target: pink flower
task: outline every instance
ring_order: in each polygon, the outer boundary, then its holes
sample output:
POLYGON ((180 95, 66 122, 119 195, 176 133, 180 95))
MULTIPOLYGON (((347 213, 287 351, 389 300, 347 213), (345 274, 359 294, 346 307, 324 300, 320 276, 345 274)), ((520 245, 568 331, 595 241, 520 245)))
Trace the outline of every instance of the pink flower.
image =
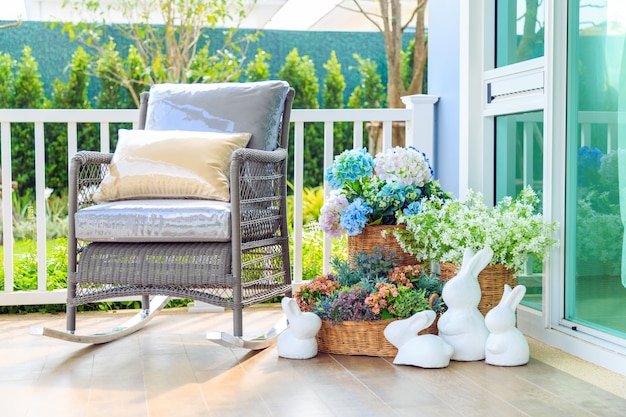
POLYGON ((323 231, 333 238, 342 236, 345 230, 340 225, 340 221, 341 215, 346 208, 348 207, 349 203, 345 195, 339 193, 337 190, 333 190, 321 210, 321 214, 319 220, 320 226, 323 231))
POLYGON ((380 282, 376 284, 377 292, 371 294, 365 299, 365 303, 372 308, 372 311, 377 314, 381 314, 381 310, 387 309, 392 315, 394 311, 388 310, 392 300, 399 295, 397 288, 394 284, 380 282))
POLYGON ((410 288, 414 288, 412 281, 416 280, 422 274, 423 268, 419 265, 407 265, 405 266, 401 266, 395 267, 388 277, 389 280, 394 283, 398 286, 402 286, 410 288))

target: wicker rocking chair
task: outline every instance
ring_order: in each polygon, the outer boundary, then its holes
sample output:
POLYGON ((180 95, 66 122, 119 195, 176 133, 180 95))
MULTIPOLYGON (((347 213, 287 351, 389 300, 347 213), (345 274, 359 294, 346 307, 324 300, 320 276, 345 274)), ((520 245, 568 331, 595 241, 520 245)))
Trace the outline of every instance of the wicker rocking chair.
POLYGON ((70 170, 70 221, 67 314, 67 332, 41 328, 37 333, 76 342, 103 343, 118 339, 143 327, 165 304, 170 297, 191 299, 233 309, 233 335, 208 332, 206 337, 218 343, 255 349, 269 346, 284 322, 255 340, 243 340, 242 308, 291 293, 291 283, 286 204, 286 170, 289 121, 294 92, 284 80, 251 83, 171 84, 156 85, 142 95, 138 130, 121 131, 115 154, 81 151, 72 158, 70 170), (82 304, 128 296, 141 296, 143 311, 127 323, 108 332, 81 336, 76 334, 76 307, 82 304), (213 169, 227 158, 225 172, 203 172, 207 164, 213 169), (212 144, 204 153, 207 141, 212 144), (218 176, 222 183, 213 184, 218 176))

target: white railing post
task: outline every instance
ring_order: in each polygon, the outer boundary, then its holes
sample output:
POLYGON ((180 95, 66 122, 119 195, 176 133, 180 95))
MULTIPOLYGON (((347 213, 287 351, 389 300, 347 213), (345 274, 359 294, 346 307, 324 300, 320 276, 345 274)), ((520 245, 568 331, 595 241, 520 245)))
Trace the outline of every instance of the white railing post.
POLYGON ((1 148, 2 159, 1 163, 2 167, 2 197, 1 202, 2 206, 1 210, 2 216, 3 234, 2 238, 3 242, 4 276, 4 292, 12 292, 14 284, 13 275, 13 219, 12 212, 13 208, 12 201, 12 175, 11 152, 11 123, 3 121, 0 128, 1 148))
POLYGON ((304 151, 304 122, 296 122, 294 128, 294 197, 293 202, 294 212, 293 223, 294 244, 293 275, 292 279, 295 285, 302 281, 302 256, 303 220, 302 205, 303 207, 303 173, 304 151))
POLYGON ((35 139, 35 207, 36 233, 37 261, 38 268, 37 272, 38 282, 37 286, 39 291, 46 291, 47 273, 46 260, 47 256, 46 251, 46 233, 47 215, 46 211, 45 186, 45 131, 43 122, 36 122, 34 127, 35 139))
POLYGON ((407 109, 411 110, 413 116, 406 122, 406 129, 405 142, 406 146, 413 146, 426 154, 430 161, 432 167, 435 169, 435 155, 434 108, 439 99, 439 96, 418 94, 418 95, 405 96, 401 98, 407 109))
MULTIPOLYGON (((324 122, 324 150, 323 148, 324 155, 323 162, 324 160, 324 167, 323 172, 326 173, 326 169, 331 166, 334 158, 334 133, 333 129, 334 125, 332 122, 324 122)), ((332 257, 332 239, 325 237, 323 245, 323 258, 324 260, 321 273, 325 274, 330 273, 330 261, 332 257)), ((323 185, 325 200, 330 194, 330 189, 325 182, 323 185)))

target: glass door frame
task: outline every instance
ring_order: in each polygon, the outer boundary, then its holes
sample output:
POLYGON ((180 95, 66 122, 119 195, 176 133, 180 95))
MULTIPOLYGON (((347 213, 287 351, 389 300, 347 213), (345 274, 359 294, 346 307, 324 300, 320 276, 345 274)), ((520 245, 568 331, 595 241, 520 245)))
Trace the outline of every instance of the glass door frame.
POLYGON ((565 276, 564 265, 566 241, 565 236, 565 159, 567 75, 567 30, 568 24, 567 3, 559 0, 545 0, 544 57, 529 67, 517 66, 517 73, 537 71, 543 74, 544 85, 541 98, 534 105, 529 97, 512 97, 505 107, 504 101, 488 106, 486 83, 500 76, 514 76, 516 67, 495 69, 495 0, 480 0, 470 2, 459 0, 460 19, 459 70, 460 77, 459 100, 459 193, 459 198, 463 199, 468 188, 482 191, 486 201, 493 201, 494 183, 494 135, 494 117, 502 112, 510 112, 515 104, 528 111, 530 107, 540 107, 539 101, 543 99, 542 109, 544 113, 544 215, 547 221, 557 221, 561 224, 557 236, 561 244, 553 249, 544 263, 542 311, 522 306, 518 307, 518 326, 526 335, 580 357, 588 361, 626 375, 626 349, 622 344, 610 339, 607 334, 582 331, 564 320, 565 294, 565 276))

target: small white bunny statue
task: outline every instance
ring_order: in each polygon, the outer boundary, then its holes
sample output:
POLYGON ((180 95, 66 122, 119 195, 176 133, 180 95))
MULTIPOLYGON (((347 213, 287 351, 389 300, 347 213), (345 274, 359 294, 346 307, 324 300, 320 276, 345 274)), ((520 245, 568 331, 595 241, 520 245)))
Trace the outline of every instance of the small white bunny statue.
POLYGON ((517 285, 513 289, 507 284, 505 284, 502 298, 499 304, 487 313, 485 320, 486 325, 490 333, 487 339, 485 351, 485 363, 500 366, 518 366, 527 364, 529 360, 529 346, 526 339, 516 326, 516 308, 526 293, 526 287, 522 285, 517 285))
POLYGON ((308 359, 317 355, 318 351, 316 336, 321 326, 321 319, 315 314, 311 312, 302 312, 294 298, 284 297, 281 301, 281 306, 290 326, 282 332, 278 337, 277 342, 278 356, 290 359, 308 359))
POLYGON ((394 321, 387 325, 384 331, 385 336, 394 346, 398 348, 398 352, 392 363, 402 365, 411 365, 424 368, 443 368, 448 366, 453 352, 452 347, 439 337, 432 334, 417 335, 419 332, 432 324, 436 317, 436 313, 431 310, 425 310, 415 314, 407 319, 394 321))
POLYGON ((457 275, 445 284, 442 291, 442 297, 448 309, 443 313, 438 322, 439 336, 453 348, 454 352, 451 359, 457 361, 476 361, 485 359, 485 344, 489 333, 486 327, 484 317, 477 308, 481 298, 481 291, 478 281, 478 275, 489 263, 493 256, 493 250, 487 246, 475 254, 470 248, 465 249, 461 268, 457 275))

